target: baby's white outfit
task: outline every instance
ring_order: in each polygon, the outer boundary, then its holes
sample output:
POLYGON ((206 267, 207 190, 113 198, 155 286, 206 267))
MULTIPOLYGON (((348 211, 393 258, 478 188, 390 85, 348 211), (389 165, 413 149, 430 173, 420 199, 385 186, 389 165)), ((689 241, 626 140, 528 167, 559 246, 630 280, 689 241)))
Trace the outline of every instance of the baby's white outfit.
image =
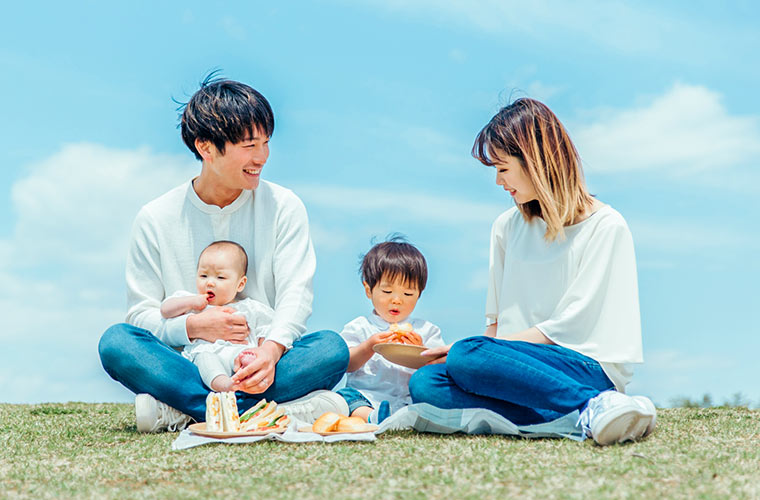
MULTIPOLYGON (((230 307, 236 310, 236 314, 241 314, 245 316, 249 327, 249 335, 245 344, 232 343, 225 340, 217 340, 213 343, 200 339, 196 339, 184 347, 182 355, 197 365, 204 384, 210 388, 212 380, 220 375, 231 376, 234 372, 234 360, 242 350, 259 346, 259 338, 264 338, 267 333, 267 326, 271 324, 274 313, 272 308, 260 302, 250 298, 245 299, 227 304, 222 307, 230 307)), ((169 298, 195 295, 184 291, 178 291, 169 298)), ((206 307, 217 307, 210 305, 206 307)))
MULTIPOLYGON (((378 408, 383 399, 389 401, 392 413, 412 403, 408 385, 411 376, 415 370, 392 363, 384 358, 379 354, 375 353, 361 368, 353 372, 347 373, 346 386, 357 390, 372 403, 374 408, 378 408)), ((349 348, 355 347, 376 333, 389 331, 390 324, 377 315, 373 313, 367 316, 360 316, 345 325, 341 333, 349 348)), ((409 318, 400 324, 410 322, 415 332, 421 336, 424 345, 431 348, 444 345, 439 327, 425 320, 409 318)))

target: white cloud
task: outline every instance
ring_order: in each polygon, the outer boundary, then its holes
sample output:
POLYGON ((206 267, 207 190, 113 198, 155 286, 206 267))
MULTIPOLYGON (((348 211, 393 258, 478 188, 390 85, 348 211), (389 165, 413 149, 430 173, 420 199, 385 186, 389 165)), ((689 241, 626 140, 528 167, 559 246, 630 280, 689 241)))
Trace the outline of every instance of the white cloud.
POLYGON ((676 84, 664 94, 637 108, 600 112, 600 116, 590 125, 577 129, 574 135, 585 166, 590 172, 608 172, 657 170, 672 174, 738 167, 755 160, 760 151, 760 118, 753 116, 735 116, 730 114, 723 104, 721 95, 702 86, 676 84))
MULTIPOLYGON (((109 325, 122 320, 125 312, 123 270, 132 220, 141 205, 192 176, 199 169, 189 158, 155 154, 146 149, 132 151, 116 150, 93 144, 74 144, 66 146, 50 157, 26 168, 20 179, 12 187, 12 205, 17 216, 10 237, 0 241, 0 279, 12 285, 12 294, 5 293, 0 300, 4 326, 0 333, 0 338, 18 353, 5 361, 0 375, 4 387, 23 387, 24 391, 3 391, 3 401, 26 401, 31 393, 38 400, 56 401, 88 398, 86 389, 112 385, 100 367, 97 357, 97 343, 101 334, 109 325), (30 363, 34 363, 36 375, 43 374, 43 379, 35 381, 30 394, 27 377, 30 363)), ((105 394, 121 394, 106 388, 105 394)))
POLYGON ((26 174, 12 186, 11 196, 14 209, 18 216, 11 241, 6 243, 12 248, 14 264, 26 266, 52 265, 63 260, 83 266, 108 266, 123 259, 133 218, 141 205, 182 181, 190 178, 197 169, 188 158, 154 154, 146 149, 131 151, 115 150, 92 144, 74 144, 66 146, 49 158, 26 169, 26 174))

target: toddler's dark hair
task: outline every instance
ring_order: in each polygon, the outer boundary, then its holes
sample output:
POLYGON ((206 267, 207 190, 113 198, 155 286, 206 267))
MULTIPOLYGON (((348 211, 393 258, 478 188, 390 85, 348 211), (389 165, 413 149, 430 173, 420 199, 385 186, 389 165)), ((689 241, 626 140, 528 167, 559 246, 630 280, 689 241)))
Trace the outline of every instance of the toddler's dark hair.
POLYGON ((362 280, 368 284, 371 291, 385 275, 386 279, 395 280, 400 278, 403 283, 410 285, 416 285, 420 293, 424 290, 427 279, 427 265, 424 257, 418 249, 411 244, 401 235, 394 234, 390 236, 386 241, 373 246, 362 259, 360 269, 362 280))

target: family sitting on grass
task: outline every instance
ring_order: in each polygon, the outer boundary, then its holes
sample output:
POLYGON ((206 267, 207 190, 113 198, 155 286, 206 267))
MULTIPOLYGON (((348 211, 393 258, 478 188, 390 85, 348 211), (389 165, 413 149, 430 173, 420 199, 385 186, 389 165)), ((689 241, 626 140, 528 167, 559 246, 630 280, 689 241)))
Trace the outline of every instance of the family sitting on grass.
POLYGON ((405 405, 424 402, 440 408, 486 408, 519 425, 548 422, 578 410, 584 432, 602 445, 642 438, 653 430, 657 413, 650 399, 623 393, 632 376, 631 364, 643 362, 635 258, 631 234, 621 214, 587 193, 578 153, 561 122, 544 104, 524 97, 501 109, 479 133, 471 152, 482 164, 496 168, 496 182, 514 198, 516 206, 498 216, 492 228, 485 333, 444 346, 438 326, 411 316, 428 278, 425 259, 417 248, 397 237, 372 247, 362 260, 361 277, 373 311, 348 323, 340 335, 328 330, 304 334, 312 307, 315 260, 305 207, 293 191, 260 179, 274 128, 274 116, 268 101, 253 88, 235 81, 207 78, 183 109, 181 137, 202 165, 201 174, 142 207, 133 226, 126 270, 129 307, 125 323, 109 327, 99 342, 100 359, 107 374, 134 392, 138 431, 180 430, 193 420, 204 421, 208 391, 236 391, 238 408, 244 412, 263 398, 279 402, 292 417, 309 424, 329 410, 377 424, 405 405), (394 364, 372 351, 375 345, 390 340, 393 325, 409 322, 431 360, 417 371, 394 364), (347 371, 346 386, 333 392, 347 371))

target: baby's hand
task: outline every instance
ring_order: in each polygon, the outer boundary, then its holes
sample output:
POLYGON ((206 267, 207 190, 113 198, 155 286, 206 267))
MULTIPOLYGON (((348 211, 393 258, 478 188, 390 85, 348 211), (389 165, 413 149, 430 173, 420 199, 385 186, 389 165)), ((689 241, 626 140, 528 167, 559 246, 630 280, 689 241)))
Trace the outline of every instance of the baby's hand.
POLYGON ((201 311, 205 309, 208 304, 208 296, 205 294, 199 294, 192 297, 191 309, 195 311, 201 311))
POLYGON ((375 345, 388 342, 394 337, 394 332, 388 332, 380 332, 371 336, 367 341, 370 347, 372 347, 375 345))

